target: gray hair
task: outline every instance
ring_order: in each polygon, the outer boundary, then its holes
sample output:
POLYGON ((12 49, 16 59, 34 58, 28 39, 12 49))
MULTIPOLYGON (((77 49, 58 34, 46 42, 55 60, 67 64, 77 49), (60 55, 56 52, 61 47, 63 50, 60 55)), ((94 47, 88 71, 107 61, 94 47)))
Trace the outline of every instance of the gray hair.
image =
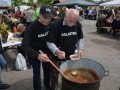
POLYGON ((22 30, 20 29, 22 29, 24 25, 21 23, 17 25, 17 30, 20 31, 22 30))
POLYGON ((65 16, 72 15, 78 15, 79 17, 79 11, 75 9, 67 9, 66 12, 65 16))

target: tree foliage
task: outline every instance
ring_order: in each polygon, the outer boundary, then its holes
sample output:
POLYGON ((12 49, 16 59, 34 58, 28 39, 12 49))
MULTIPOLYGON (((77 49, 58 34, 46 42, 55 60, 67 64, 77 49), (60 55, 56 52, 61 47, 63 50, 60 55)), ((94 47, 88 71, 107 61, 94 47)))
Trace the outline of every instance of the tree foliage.
POLYGON ((45 4, 52 4, 53 0, 41 0, 40 3, 45 4))
POLYGON ((18 6, 24 4, 25 5, 32 6, 34 4, 33 0, 28 0, 28 2, 23 2, 23 0, 12 0, 12 4, 15 6, 18 6))
POLYGON ((12 0, 12 4, 15 6, 18 6, 22 4, 22 0, 12 0))
MULTIPOLYGON (((31 6, 34 4, 33 0, 28 0, 28 2, 23 2, 23 0, 12 0, 12 4, 15 6, 18 6, 24 4, 31 6)), ((38 0, 36 1, 40 4, 52 4, 53 0, 38 0)))
POLYGON ((85 1, 91 2, 95 1, 93 0, 87 0, 85 1))
POLYGON ((29 6, 33 6, 34 4, 33 0, 28 0, 27 6, 28 5, 29 6))

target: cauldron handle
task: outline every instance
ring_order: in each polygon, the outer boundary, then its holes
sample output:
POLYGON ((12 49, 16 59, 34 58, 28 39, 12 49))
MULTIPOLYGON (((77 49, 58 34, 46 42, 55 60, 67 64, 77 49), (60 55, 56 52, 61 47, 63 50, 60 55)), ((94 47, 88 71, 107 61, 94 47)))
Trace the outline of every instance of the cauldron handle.
POLYGON ((110 72, 111 71, 107 70, 105 72, 105 76, 108 76, 110 72))

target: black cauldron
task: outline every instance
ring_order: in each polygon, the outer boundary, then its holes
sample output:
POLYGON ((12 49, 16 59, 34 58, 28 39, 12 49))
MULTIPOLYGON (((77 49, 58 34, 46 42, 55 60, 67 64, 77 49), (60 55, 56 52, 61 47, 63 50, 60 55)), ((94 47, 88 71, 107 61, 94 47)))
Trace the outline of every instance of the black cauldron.
POLYGON ((101 82, 102 78, 109 75, 109 70, 106 71, 103 66, 99 63, 93 60, 91 60, 86 58, 82 58, 80 59, 72 61, 74 60, 69 60, 65 61, 62 65, 61 63, 60 70, 63 72, 69 69, 78 68, 82 68, 89 69, 95 72, 99 79, 99 80, 93 82, 83 83, 79 83, 71 81, 62 76, 62 89, 60 90, 99 90, 100 84, 100 80, 101 82))

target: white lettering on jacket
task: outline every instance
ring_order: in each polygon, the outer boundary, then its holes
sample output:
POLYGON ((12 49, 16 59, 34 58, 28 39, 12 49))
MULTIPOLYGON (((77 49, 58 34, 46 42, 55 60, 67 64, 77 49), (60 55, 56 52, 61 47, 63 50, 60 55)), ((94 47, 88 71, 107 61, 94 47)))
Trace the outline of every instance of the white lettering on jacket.
POLYGON ((62 33, 61 36, 73 36, 78 34, 75 32, 70 32, 68 33, 62 33))
POLYGON ((44 33, 40 34, 39 33, 38 38, 47 36, 48 34, 48 32, 44 33))

